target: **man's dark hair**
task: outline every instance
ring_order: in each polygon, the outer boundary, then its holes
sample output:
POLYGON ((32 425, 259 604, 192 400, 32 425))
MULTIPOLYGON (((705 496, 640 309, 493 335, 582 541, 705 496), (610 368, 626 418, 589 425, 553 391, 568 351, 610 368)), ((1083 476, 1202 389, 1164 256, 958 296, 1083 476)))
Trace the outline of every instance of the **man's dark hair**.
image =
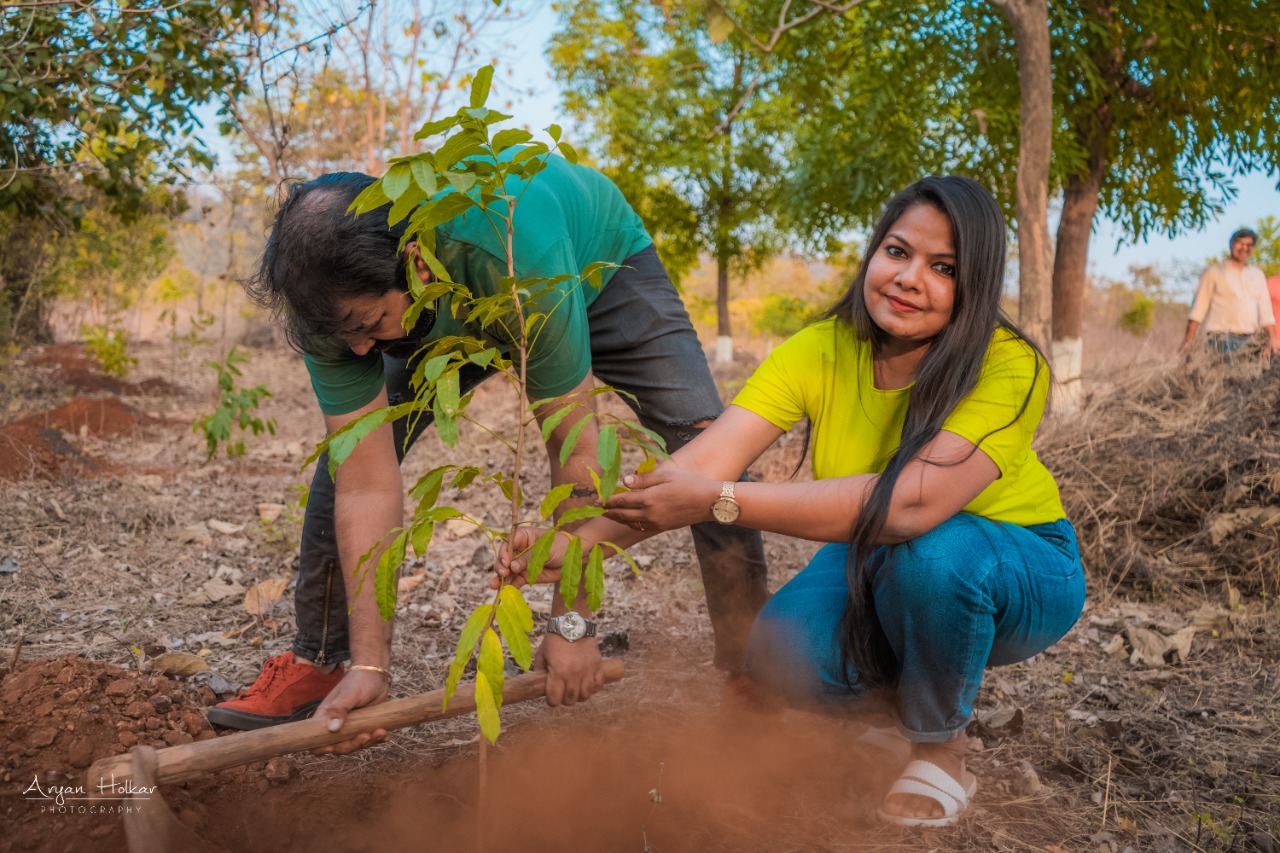
POLYGON ((1252 239, 1256 245, 1258 241, 1258 236, 1256 232, 1248 228, 1241 228, 1232 233, 1229 243, 1229 248, 1233 248, 1236 241, 1242 239, 1252 239))
POLYGON ((331 354, 333 336, 342 330, 343 303, 357 296, 381 296, 394 289, 406 290, 405 270, 399 247, 407 222, 388 227, 388 204, 358 216, 346 212, 351 202, 376 179, 361 173, 331 173, 291 187, 275 217, 258 269, 243 285, 251 300, 270 311, 293 347, 309 354, 331 354))

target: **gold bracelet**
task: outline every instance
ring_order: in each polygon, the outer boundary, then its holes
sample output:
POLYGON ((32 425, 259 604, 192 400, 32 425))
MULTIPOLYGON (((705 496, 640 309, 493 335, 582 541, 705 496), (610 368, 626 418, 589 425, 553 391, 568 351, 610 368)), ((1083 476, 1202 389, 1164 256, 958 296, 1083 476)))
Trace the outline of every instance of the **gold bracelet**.
POLYGON ((392 677, 391 671, 385 668, 373 665, 349 664, 347 668, 349 670, 363 670, 374 671, 383 674, 390 681, 392 677))

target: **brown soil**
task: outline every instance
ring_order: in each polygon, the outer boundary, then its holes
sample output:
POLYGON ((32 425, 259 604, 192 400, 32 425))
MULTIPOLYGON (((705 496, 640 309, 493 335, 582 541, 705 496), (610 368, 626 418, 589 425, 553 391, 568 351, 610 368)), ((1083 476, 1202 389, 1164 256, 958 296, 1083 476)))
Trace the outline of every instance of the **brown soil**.
POLYGON ((164 378, 153 377, 137 382, 132 382, 104 374, 100 366, 88 356, 82 344, 76 343, 64 343, 49 346, 26 360, 30 366, 51 369, 61 384, 83 393, 107 393, 138 396, 178 394, 182 391, 164 378))
MULTIPOLYGON (((207 687, 201 689, 73 655, 24 662, 0 679, 0 776, 5 784, 0 790, 0 814, 9 830, 4 844, 11 850, 89 850, 123 846, 120 816, 86 811, 91 806, 110 808, 111 802, 66 801, 62 812, 58 802, 40 798, 57 787, 86 788, 85 771, 95 760, 123 753, 139 743, 161 748, 216 736, 205 719, 203 707, 216 700, 207 687), (32 820, 37 813, 46 819, 32 820)), ((170 803, 181 810, 185 797, 170 803)))
POLYGON ((56 479, 65 476, 100 476, 117 471, 112 466, 78 448, 73 442, 83 436, 114 437, 131 432, 148 421, 145 414, 115 398, 77 398, 55 409, 30 415, 0 428, 0 479, 17 480, 36 478, 56 479))
MULTIPOLYGON (((487 752, 488 800, 480 809, 475 719, 464 718, 395 733, 389 745, 344 758, 300 756, 225 772, 162 793, 183 822, 230 850, 388 851, 475 848, 475 826, 484 822, 486 850, 697 851, 1038 851, 1078 853, 1276 851, 1280 834, 1280 629, 1271 599, 1275 593, 1276 421, 1278 372, 1248 382, 1196 373, 1162 379, 1164 392, 1117 384, 1119 395, 1047 430, 1040 445, 1078 524, 1090 579, 1090 602, 1079 624, 1057 646, 1029 661, 989 671, 975 706, 970 762, 980 784, 974 808, 958 828, 910 833, 878 826, 870 818, 895 767, 854 747, 851 723, 791 711, 767 719, 723 713, 697 565, 686 532, 667 533, 632 549, 645 570, 640 577, 611 564, 600 621, 626 652, 628 676, 582 706, 554 710, 532 702, 503 709, 504 736, 487 752)), ((0 648, 27 637, 23 656, 51 658, 39 680, 0 721, 0 758, 11 777, 0 788, 0 850, 124 850, 118 817, 46 816, 21 796, 31 772, 83 775, 82 761, 123 747, 118 727, 131 703, 168 693, 171 710, 144 718, 177 735, 171 709, 199 707, 191 687, 122 671, 133 645, 150 657, 165 651, 201 652, 223 697, 254 678, 263 658, 289 649, 295 628, 289 594, 262 616, 246 611, 243 592, 212 602, 200 589, 288 577, 295 564, 299 524, 295 508, 264 524, 259 504, 291 504, 310 473, 298 470, 321 428, 299 359, 287 352, 257 351, 246 368, 245 384, 267 383, 273 393, 262 412, 280 423, 278 435, 249 440, 248 459, 208 464, 198 435, 142 429, 86 442, 118 475, 0 483, 0 648), (11 737, 8 713, 17 715, 55 736, 47 749, 11 737), (71 706, 51 690, 68 667, 81 694, 71 706), (99 695, 123 677, 136 687, 124 706, 99 695), (35 716, 47 703, 76 719, 35 716), (138 478, 153 466, 176 472, 173 477, 138 478)), ((491 557, 483 540, 466 526, 447 524, 407 572, 421 580, 401 597, 393 655, 397 697, 441 686, 464 615, 484 597, 491 557)), ((501 465, 500 442, 466 423, 456 449, 427 435, 404 462, 407 483, 440 463, 501 465)), ((815 546, 773 535, 765 538, 774 589, 803 567, 815 546)), ((474 415, 501 432, 520 409, 506 388, 491 384, 477 390, 474 415)), ((790 475, 801 443, 794 438, 769 453, 755 471, 774 480, 790 475)), ((494 513, 495 499, 477 484, 448 500, 475 518, 494 513)), ((211 385, 200 352, 183 365, 187 388, 211 385)), ((546 489, 545 461, 535 458, 526 467, 530 493, 546 489)), ((166 398, 167 416, 190 420, 201 407, 166 398)), ((173 369, 154 352, 138 372, 173 369)), ((0 681, 0 702, 26 668, 0 681)), ((540 619, 549 599, 534 597, 540 619)))

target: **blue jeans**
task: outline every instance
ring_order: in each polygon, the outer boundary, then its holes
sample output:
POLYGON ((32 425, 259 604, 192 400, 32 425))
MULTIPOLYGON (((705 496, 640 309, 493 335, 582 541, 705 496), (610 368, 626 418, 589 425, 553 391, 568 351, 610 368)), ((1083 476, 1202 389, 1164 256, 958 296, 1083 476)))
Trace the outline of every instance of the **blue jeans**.
MULTIPOLYGON (((718 417, 724 406, 683 303, 652 245, 625 260, 587 310, 593 374, 605 383, 633 395, 623 397, 641 424, 662 436, 671 453, 703 431, 694 425, 718 417)), ((317 461, 304 520, 295 599, 298 632, 292 649, 297 656, 322 664, 349 661, 347 605, 334 530, 334 485, 329 475, 326 453, 317 461)), ((745 528, 709 522, 692 526, 691 530, 715 637, 715 665, 724 670, 741 671, 752 622, 767 597, 766 568, 761 533, 745 528)), ((411 362, 383 354, 384 377, 391 406, 413 398, 411 362)), ((393 423, 394 442, 399 459, 433 422, 429 412, 416 420, 411 433, 404 418, 393 423)), ((461 369, 460 384, 464 394, 496 372, 468 364, 461 369)))
MULTIPOLYGON (((1086 586, 1074 530, 1067 520, 1025 527, 961 513, 911 541, 877 547, 870 563, 874 607, 896 658, 893 666, 899 726, 915 742, 945 742, 966 726, 986 666, 1022 661, 1048 648, 1072 627, 1082 610, 1086 586)), ((857 673, 842 661, 839 627, 848 596, 846 569, 851 546, 830 543, 819 550, 808 566, 771 598, 758 617, 748 646, 747 671, 754 679, 784 696, 789 702, 834 711, 847 710, 871 693, 858 685, 857 673)))

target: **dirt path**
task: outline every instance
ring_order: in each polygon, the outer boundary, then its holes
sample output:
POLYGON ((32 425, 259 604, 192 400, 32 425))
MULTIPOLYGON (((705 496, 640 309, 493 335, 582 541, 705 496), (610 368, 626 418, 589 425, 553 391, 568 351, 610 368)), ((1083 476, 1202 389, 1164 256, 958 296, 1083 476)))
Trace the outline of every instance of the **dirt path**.
MULTIPOLYGON (((485 849, 684 850, 1019 850, 1078 851, 1275 850, 1280 836, 1280 741, 1276 620, 1267 605, 1276 588, 1249 562, 1253 588, 1221 584, 1212 563, 1238 552, 1258 560, 1267 516, 1257 514, 1248 545, 1224 537, 1197 575, 1182 556, 1163 582, 1149 569, 1136 584, 1117 574, 1113 561, 1090 565, 1092 594, 1085 616, 1064 641, 1032 661, 991 671, 978 700, 979 718, 969 729, 980 790, 971 817, 956 829, 912 834, 877 826, 870 817, 888 781, 885 759, 854 750, 852 725, 794 711, 767 718, 723 712, 698 572, 686 532, 669 533, 635 549, 643 576, 612 565, 601 620, 608 648, 628 659, 628 679, 578 709, 515 706, 504 711, 505 734, 490 755, 485 849)), ((26 424, 50 449, 47 463, 0 471, 0 850, 123 850, 117 816, 46 813, 24 792, 32 783, 73 784, 89 761, 142 742, 164 745, 209 734, 191 712, 253 679, 263 658, 289 648, 293 632, 291 577, 298 533, 297 488, 310 478, 299 469, 321 427, 299 359, 287 352, 255 351, 245 382, 265 382, 275 394, 264 410, 281 425, 276 437, 250 440, 248 458, 205 463, 203 442, 188 425, 211 407, 206 352, 177 359, 166 348, 141 348, 134 384, 80 396, 59 372, 83 367, 64 351, 9 367, 0 383, 4 430, 26 424), (204 669, 188 679, 148 674, 164 654, 192 654, 204 669), (49 414, 60 408, 99 413, 79 421, 49 414), (20 636, 24 645, 16 670, 7 665, 20 636), (119 415, 129 428, 105 428, 119 415)), ((474 844, 479 805, 474 721, 459 720, 398 734, 387 747, 346 759, 301 756, 225 773, 164 793, 183 821, 232 850, 378 850, 465 849, 474 844)), ((409 569, 396 632, 396 695, 440 686, 462 618, 482 596, 492 552, 481 536, 451 523, 409 569)), ((465 428, 457 451, 427 436, 405 462, 409 478, 445 461, 499 464, 502 448, 480 430, 465 428)), ((776 588, 804 565, 814 545, 769 536, 771 582, 776 588)), ((496 385, 478 391, 476 412, 492 425, 508 426, 517 410, 513 397, 496 385)), ((795 444, 770 451, 757 474, 783 477, 794 464, 795 444)), ((469 489, 456 505, 482 517, 491 511, 493 497, 469 489)), ((1053 432, 1047 459, 1079 439, 1065 428, 1053 432)), ((527 489, 545 489, 545 463, 534 460, 527 489)), ((1280 504, 1272 492, 1253 490, 1249 499, 1264 507, 1280 504)), ((1260 479, 1265 458, 1240 475, 1260 479)))

